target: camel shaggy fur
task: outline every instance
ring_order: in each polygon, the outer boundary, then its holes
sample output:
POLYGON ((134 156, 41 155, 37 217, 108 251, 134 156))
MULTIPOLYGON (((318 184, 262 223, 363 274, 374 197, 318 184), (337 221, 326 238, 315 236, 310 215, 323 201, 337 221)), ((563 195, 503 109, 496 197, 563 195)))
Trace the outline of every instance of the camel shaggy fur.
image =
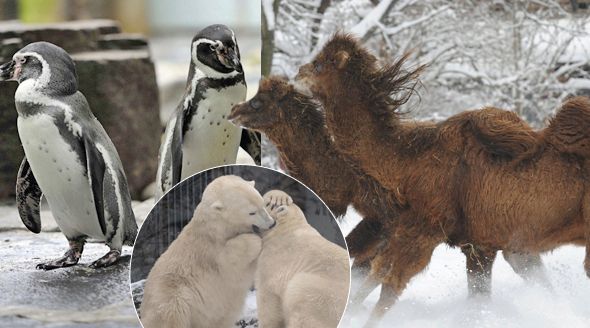
MULTIPOLYGON (((372 313, 369 324, 377 322, 394 303, 410 279, 426 267, 434 249, 440 243, 468 247, 471 254, 486 271, 490 271, 497 250, 538 254, 568 243, 587 246, 590 239, 590 215, 589 170, 587 166, 590 118, 590 102, 584 98, 576 98, 565 103, 545 130, 535 131, 511 119, 486 121, 486 111, 496 111, 492 108, 459 114, 437 124, 417 125, 404 119, 396 110, 412 93, 420 69, 404 71, 405 57, 381 69, 375 58, 352 37, 345 35, 335 35, 311 63, 301 67, 297 79, 319 98, 325 110, 327 127, 337 150, 389 190, 399 190, 399 201, 406 204, 400 212, 387 247, 372 261, 371 274, 353 302, 361 301, 379 282, 383 283, 380 298, 372 313)), ((586 246, 586 270, 590 277, 590 248, 586 246)))
POLYGON ((376 248, 380 245, 381 230, 386 229, 390 221, 397 216, 396 212, 399 205, 393 201, 397 198, 369 176, 360 174, 334 150, 324 125, 323 114, 319 111, 317 103, 310 97, 298 92, 287 81, 277 77, 271 77, 261 81, 258 92, 250 101, 235 106, 229 117, 235 123, 263 133, 276 145, 281 159, 290 174, 316 192, 337 217, 346 213, 347 207, 351 204, 364 218, 346 238, 347 244, 351 257, 355 257, 355 267, 367 266, 366 259, 372 258, 376 248))
MULTIPOLYGON (((318 103, 308 96, 299 92, 287 81, 278 77, 271 77, 262 80, 257 93, 250 101, 234 106, 229 118, 238 124, 263 133, 277 146, 280 157, 291 175, 298 179, 315 191, 338 216, 344 214, 350 203, 364 218, 346 238, 350 256, 355 259, 353 269, 362 274, 368 270, 369 264, 382 247, 389 234, 391 223, 397 218, 400 206, 394 193, 384 188, 374 179, 348 163, 344 157, 335 150, 325 126, 323 114, 318 103)), ((489 271, 484 271, 476 258, 471 255, 471 248, 465 247, 470 280, 467 284, 471 295, 489 292, 490 287, 489 271)), ((509 264, 527 280, 531 271, 538 272, 542 281, 543 269, 539 255, 517 254, 506 254, 510 259, 509 264)), ((496 119, 514 121, 514 124, 525 124, 514 113, 490 109, 483 112, 486 120, 496 119)), ((495 129, 492 122, 481 127, 482 132, 495 129)))

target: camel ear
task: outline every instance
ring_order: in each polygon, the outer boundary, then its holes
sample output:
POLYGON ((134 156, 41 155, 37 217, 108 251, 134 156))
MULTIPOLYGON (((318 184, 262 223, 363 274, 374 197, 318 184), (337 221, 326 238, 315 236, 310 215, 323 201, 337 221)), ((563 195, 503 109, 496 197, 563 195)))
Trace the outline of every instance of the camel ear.
POLYGON ((220 211, 224 209, 224 207, 221 201, 215 201, 215 202, 211 204, 211 208, 216 209, 214 210, 220 211))
POLYGON ((341 50, 335 54, 335 67, 336 65, 337 69, 341 69, 344 68, 349 61, 350 57, 350 55, 347 51, 343 50, 341 50))

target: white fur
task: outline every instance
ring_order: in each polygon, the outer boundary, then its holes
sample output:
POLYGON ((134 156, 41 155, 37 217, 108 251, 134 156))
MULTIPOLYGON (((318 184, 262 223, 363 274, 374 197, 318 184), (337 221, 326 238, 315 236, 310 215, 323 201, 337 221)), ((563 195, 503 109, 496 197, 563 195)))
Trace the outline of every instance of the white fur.
POLYGON ((253 282, 256 263, 261 247, 261 240, 259 236, 252 233, 252 223, 264 229, 269 228, 274 222, 265 210, 263 200, 252 184, 234 176, 224 176, 214 180, 207 187, 191 221, 186 225, 180 234, 156 262, 147 278, 140 313, 142 323, 145 328, 168 327, 209 327, 228 328, 233 326, 243 306, 247 292, 253 282))
POLYGON ((83 178, 85 163, 80 163, 79 159, 75 152, 63 139, 51 116, 43 114, 24 117, 19 116, 17 120, 18 130, 25 154, 37 181, 49 205, 57 223, 63 233, 68 237, 74 237, 85 235, 101 240, 105 238, 100 227, 90 186, 88 179, 83 178))
POLYGON ((257 306, 260 328, 297 327, 332 328, 337 327, 347 303, 350 281, 349 257, 345 250, 323 238, 315 229, 308 224, 303 213, 297 205, 293 204, 289 196, 281 191, 273 190, 264 195, 265 202, 276 207, 270 212, 277 223, 276 227, 264 233, 262 251, 259 258, 255 281, 257 292, 257 306))

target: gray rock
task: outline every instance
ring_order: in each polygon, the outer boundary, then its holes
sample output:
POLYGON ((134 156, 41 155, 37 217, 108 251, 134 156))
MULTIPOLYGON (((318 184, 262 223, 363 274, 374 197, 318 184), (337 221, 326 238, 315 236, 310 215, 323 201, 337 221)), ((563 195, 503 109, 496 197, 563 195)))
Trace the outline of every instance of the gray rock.
POLYGON ((154 180, 156 173, 160 131, 158 96, 154 67, 147 51, 143 50, 129 51, 112 50, 107 51, 79 53, 73 56, 76 63, 79 80, 79 89, 86 96, 95 115, 105 128, 110 137, 116 146, 124 166, 133 199, 139 198, 143 189, 154 180))

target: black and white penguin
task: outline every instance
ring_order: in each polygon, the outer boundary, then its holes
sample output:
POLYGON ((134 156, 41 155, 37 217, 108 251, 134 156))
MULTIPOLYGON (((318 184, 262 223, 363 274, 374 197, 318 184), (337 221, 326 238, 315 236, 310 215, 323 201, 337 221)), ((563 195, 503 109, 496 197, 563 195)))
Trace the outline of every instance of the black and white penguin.
POLYGON ((116 262, 120 256, 123 244, 132 245, 137 233, 137 226, 132 208, 127 182, 117 151, 102 126, 93 114, 83 94, 78 91, 77 77, 74 63, 68 53, 58 46, 45 42, 36 42, 25 46, 14 55, 12 61, 0 66, 0 80, 15 80, 20 82, 15 94, 16 109, 18 113, 17 128, 25 153, 17 178, 17 205, 20 216, 27 229, 39 234, 41 227, 39 204, 43 194, 46 199, 58 226, 69 242, 70 248, 62 258, 39 264, 37 268, 47 270, 75 265, 79 260, 87 237, 105 241, 111 251, 90 265, 95 268, 108 266, 116 262))
POLYGON ((159 162, 156 181, 156 200, 181 180, 197 172, 216 166, 235 163, 242 134, 241 129, 231 124, 227 118, 233 106, 245 100, 247 88, 243 70, 240 60, 240 53, 234 32, 225 25, 211 25, 200 31, 193 39, 191 45, 191 59, 186 90, 182 100, 168 121, 159 154, 159 162))

